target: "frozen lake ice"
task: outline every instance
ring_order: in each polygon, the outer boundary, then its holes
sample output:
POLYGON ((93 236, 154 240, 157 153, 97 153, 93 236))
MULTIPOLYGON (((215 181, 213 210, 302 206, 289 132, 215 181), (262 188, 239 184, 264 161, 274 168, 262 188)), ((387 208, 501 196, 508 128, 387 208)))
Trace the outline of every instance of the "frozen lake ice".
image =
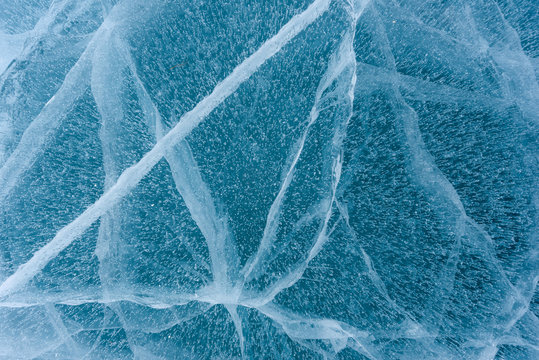
POLYGON ((539 8, 534 0, 192 0, 13 0, 0 3, 0 359, 539 359, 539 243, 538 234, 539 8))

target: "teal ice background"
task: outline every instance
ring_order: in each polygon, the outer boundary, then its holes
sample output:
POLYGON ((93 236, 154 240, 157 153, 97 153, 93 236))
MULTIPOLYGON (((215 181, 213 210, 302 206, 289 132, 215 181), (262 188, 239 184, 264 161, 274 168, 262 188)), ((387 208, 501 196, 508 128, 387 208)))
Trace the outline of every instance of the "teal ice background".
POLYGON ((539 241, 538 236, 539 4, 534 0, 3 0, 0 4, 0 359, 539 359, 539 241))

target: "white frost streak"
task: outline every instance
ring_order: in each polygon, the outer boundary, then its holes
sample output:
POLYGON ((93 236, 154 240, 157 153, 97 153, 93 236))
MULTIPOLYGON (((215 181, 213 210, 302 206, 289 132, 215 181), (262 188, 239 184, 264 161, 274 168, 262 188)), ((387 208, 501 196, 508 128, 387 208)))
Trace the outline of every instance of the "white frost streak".
MULTIPOLYGON (((228 226, 227 218, 219 215, 209 189, 203 180, 196 161, 186 140, 182 140, 166 153, 164 157, 170 167, 174 182, 178 191, 182 197, 193 219, 199 228, 207 243, 210 255, 214 280, 217 288, 222 289, 230 287, 229 280, 230 274, 234 269, 234 264, 237 259, 234 246, 226 246, 232 239, 228 226)), ((136 86, 137 95, 149 129, 155 136, 157 142, 168 132, 161 120, 161 116, 156 106, 152 100, 139 76, 134 62, 128 50, 128 45, 116 37, 114 39, 115 46, 129 69, 136 86)), ((200 258, 194 251, 190 253, 195 258, 200 258)), ((196 259, 203 263, 204 259, 196 259)), ((185 270, 193 272, 191 268, 185 270)))
POLYGON ((289 273, 282 277, 275 283, 271 286, 260 296, 255 299, 245 301, 255 307, 263 306, 274 299, 281 291, 292 286, 300 280, 308 266, 310 262, 320 251, 325 242, 327 241, 335 227, 335 225, 328 233, 328 226, 333 210, 333 204, 335 201, 336 190, 340 179, 342 163, 341 159, 339 156, 334 163, 334 177, 332 187, 331 200, 327 202, 327 206, 325 210, 325 216, 324 221, 314 243, 310 249, 307 258, 295 266, 289 273))
POLYGON ((314 105, 311 111, 309 122, 300 140, 298 149, 277 196, 270 210, 265 231, 259 248, 252 263, 246 266, 247 270, 244 277, 247 281, 251 274, 256 274, 255 268, 269 251, 275 236, 279 213, 285 192, 290 184, 294 169, 302 151, 309 129, 319 116, 320 106, 329 97, 334 96, 333 92, 344 92, 343 106, 347 107, 348 114, 343 124, 337 126, 333 138, 332 151, 334 155, 332 167, 332 179, 330 195, 322 203, 324 218, 319 231, 305 259, 294 266, 292 270, 266 289, 261 295, 254 299, 246 300, 254 306, 260 306, 271 301, 283 290, 294 285, 303 275, 311 260, 317 256, 335 228, 336 224, 328 232, 328 225, 333 213, 333 205, 336 199, 336 194, 342 171, 342 157, 340 153, 348 123, 353 114, 354 93, 357 80, 356 71, 356 57, 353 47, 356 23, 367 3, 352 5, 350 29, 343 38, 339 48, 333 55, 317 90, 314 105), (336 82, 340 83, 335 90, 326 95, 327 90, 336 82))
MULTIPOLYGON (((348 61, 354 61, 355 57, 350 42, 354 40, 348 36, 343 42, 339 51, 330 63, 326 72, 320 83, 315 96, 314 106, 311 110, 308 123, 297 145, 298 148, 295 154, 277 195, 271 206, 267 217, 266 224, 260 245, 254 258, 246 268, 244 277, 245 281, 249 281, 253 272, 270 249, 277 232, 281 209, 285 194, 292 181, 295 169, 303 150, 310 129, 319 117, 320 111, 320 104, 327 99, 323 96, 326 90, 336 81, 338 76, 344 72, 349 64, 348 61)), ((355 75, 353 76, 351 88, 355 87, 355 75)), ((353 93, 348 95, 353 97, 353 93)))
POLYGON ((90 225, 128 194, 165 154, 170 149, 189 134, 203 119, 229 96, 263 64, 291 40, 324 13, 329 8, 330 0, 316 0, 305 11, 295 16, 273 37, 268 40, 254 53, 235 68, 232 73, 216 86, 213 91, 191 110, 183 115, 177 125, 152 148, 138 163, 127 169, 122 173, 115 184, 97 201, 72 222, 60 230, 50 242, 35 253, 29 261, 19 267, 16 272, 6 279, 0 286, 0 297, 4 297, 16 291, 23 286, 39 272, 44 266, 84 232, 90 225))
POLYGON ((20 179, 21 175, 31 166, 38 156, 43 150, 44 146, 52 134, 58 127, 62 118, 67 110, 84 92, 89 83, 88 78, 85 74, 89 71, 91 53, 93 50, 93 45, 88 47, 77 62, 69 72, 60 88, 53 97, 49 100, 36 118, 28 127, 25 131, 18 145, 2 167, 0 169, 0 201, 4 201, 7 196, 20 179))
POLYGON ((278 324, 289 337, 300 344, 310 340, 328 340, 332 345, 336 353, 348 346, 370 359, 374 359, 378 358, 375 352, 370 345, 370 337, 369 333, 359 330, 345 323, 331 319, 320 319, 303 317, 281 308, 275 304, 268 304, 257 309, 278 324), (351 344, 348 340, 352 340, 351 344))

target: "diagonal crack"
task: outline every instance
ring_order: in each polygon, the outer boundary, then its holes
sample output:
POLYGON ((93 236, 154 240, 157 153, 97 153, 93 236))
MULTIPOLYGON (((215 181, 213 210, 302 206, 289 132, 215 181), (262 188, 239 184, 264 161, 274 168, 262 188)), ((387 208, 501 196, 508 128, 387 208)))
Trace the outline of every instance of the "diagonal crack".
POLYGON ((44 266, 83 233, 90 225, 127 195, 150 170, 163 158, 166 152, 184 138, 218 106, 235 91, 240 85, 251 77, 266 61, 277 53, 290 41, 318 18, 329 8, 330 0, 316 0, 303 12, 295 16, 280 29, 278 33, 268 40, 255 52, 241 63, 222 81, 215 87, 213 91, 192 109, 181 117, 178 124, 161 139, 154 146, 139 162, 124 171, 113 185, 93 204, 74 220, 59 231, 53 239, 34 254, 31 259, 22 265, 0 285, 0 297, 4 297, 18 290, 43 269, 44 266))

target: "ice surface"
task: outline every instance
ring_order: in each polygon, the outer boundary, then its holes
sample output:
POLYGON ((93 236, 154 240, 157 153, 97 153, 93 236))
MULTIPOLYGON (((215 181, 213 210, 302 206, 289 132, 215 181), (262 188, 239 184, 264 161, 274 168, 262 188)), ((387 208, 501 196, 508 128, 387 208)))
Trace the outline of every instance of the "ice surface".
POLYGON ((539 9, 530 0, 307 0, 303 1, 15 0, 0 4, 0 359, 326 359, 539 359, 537 205, 539 90, 539 9))

